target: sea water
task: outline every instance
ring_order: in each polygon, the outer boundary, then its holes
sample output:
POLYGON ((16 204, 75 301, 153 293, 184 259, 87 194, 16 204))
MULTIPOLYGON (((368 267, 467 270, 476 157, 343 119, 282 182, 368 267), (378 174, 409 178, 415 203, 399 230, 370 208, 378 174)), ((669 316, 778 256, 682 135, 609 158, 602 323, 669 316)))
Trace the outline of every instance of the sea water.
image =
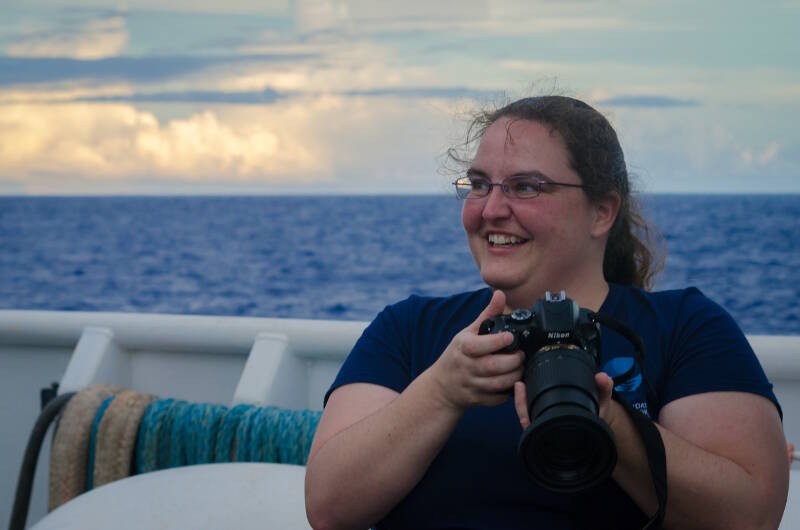
MULTIPOLYGON (((0 308, 230 315, 357 320, 371 320, 380 309, 411 294, 444 295, 483 286, 468 248, 460 220, 460 202, 449 196, 354 196, 276 197, 0 197, 0 308)), ((654 285, 657 289, 696 286, 726 308, 747 333, 800 334, 800 196, 736 196, 650 195, 643 198, 643 208, 651 223, 660 230, 667 251, 666 266, 654 285)))

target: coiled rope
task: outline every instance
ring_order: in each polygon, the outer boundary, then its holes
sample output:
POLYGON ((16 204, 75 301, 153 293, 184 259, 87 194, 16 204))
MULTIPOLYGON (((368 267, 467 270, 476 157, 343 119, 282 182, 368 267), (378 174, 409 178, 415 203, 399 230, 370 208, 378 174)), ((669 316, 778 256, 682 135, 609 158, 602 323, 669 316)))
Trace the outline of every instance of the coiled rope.
POLYGON ((51 510, 83 492, 129 475, 188 465, 231 462, 263 462, 305 465, 314 435, 321 416, 321 411, 284 409, 276 407, 242 404, 229 408, 222 405, 190 402, 174 399, 163 399, 109 385, 96 385, 80 391, 68 402, 57 428, 51 453, 50 476, 50 506, 51 510))
POLYGON ((243 404, 228 408, 222 405, 195 403, 171 399, 153 401, 144 412, 138 433, 135 454, 135 471, 139 473, 187 465, 221 462, 267 462, 305 465, 312 441, 322 412, 307 410, 292 410, 243 404))

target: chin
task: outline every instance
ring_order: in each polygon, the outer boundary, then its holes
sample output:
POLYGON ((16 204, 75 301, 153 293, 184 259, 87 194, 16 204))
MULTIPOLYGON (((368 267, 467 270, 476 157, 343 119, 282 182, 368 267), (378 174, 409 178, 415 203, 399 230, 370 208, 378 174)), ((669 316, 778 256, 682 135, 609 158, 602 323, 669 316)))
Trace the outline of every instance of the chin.
POLYGON ((525 280, 517 277, 511 277, 506 274, 492 274, 488 273, 486 274, 482 274, 483 281, 492 288, 501 290, 505 292, 508 292, 522 286, 525 280))

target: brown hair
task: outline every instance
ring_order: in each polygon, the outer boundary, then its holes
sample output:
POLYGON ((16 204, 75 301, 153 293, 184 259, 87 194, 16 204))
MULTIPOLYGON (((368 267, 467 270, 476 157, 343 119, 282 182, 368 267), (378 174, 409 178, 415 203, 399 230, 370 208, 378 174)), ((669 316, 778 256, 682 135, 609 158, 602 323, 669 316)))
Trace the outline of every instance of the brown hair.
POLYGON ((623 152, 615 131, 603 115, 584 102, 570 97, 550 95, 524 98, 510 103, 498 109, 484 110, 474 116, 467 130, 465 144, 448 150, 447 158, 461 165, 469 162, 462 150, 475 145, 494 122, 503 117, 534 121, 545 124, 562 137, 566 147, 570 163, 585 185, 584 190, 590 200, 597 200, 615 191, 621 199, 620 210, 609 234, 603 261, 603 271, 606 281, 650 289, 654 277, 663 266, 663 253, 653 240, 658 234, 648 226, 632 193, 623 152))

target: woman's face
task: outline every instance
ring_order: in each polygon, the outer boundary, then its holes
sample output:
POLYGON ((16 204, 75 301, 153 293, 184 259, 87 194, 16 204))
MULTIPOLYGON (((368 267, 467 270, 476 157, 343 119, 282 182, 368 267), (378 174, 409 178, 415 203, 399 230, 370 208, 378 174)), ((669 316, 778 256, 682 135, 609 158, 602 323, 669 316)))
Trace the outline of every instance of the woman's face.
MULTIPOLYGON (((499 186, 492 189, 487 198, 464 200, 462 219, 470 248, 484 281, 493 288, 505 291, 510 304, 530 305, 547 290, 555 292, 565 289, 568 295, 592 274, 597 278, 598 270, 602 281, 602 259, 605 239, 598 241, 595 232, 595 209, 581 188, 544 185, 539 196, 528 199, 508 198, 499 186)), ((582 184, 580 177, 570 166, 566 149, 561 137, 539 122, 501 118, 488 128, 481 141, 470 171, 498 183, 511 176, 534 175, 545 181, 574 184, 582 184)))

